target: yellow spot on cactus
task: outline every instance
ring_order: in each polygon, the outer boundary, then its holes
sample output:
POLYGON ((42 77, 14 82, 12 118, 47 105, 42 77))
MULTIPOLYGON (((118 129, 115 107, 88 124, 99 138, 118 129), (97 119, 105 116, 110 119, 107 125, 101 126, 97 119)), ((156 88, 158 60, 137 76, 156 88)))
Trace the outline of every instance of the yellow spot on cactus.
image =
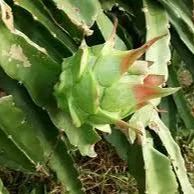
POLYGON ((9 52, 5 54, 11 58, 16 60, 22 62, 24 67, 30 67, 31 65, 31 64, 28 59, 23 52, 23 50, 20 45, 13 44, 15 45, 12 45, 9 52))

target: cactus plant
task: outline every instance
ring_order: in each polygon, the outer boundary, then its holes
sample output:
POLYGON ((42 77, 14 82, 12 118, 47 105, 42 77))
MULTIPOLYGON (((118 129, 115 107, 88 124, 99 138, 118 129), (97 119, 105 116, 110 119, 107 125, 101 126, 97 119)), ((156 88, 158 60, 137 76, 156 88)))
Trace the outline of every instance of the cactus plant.
MULTIPOLYGON (((163 1, 143 0, 136 3, 123 0, 106 1, 100 0, 71 1, 51 0, 0 0, 0 125, 0 165, 30 175, 41 176, 43 175, 60 185, 60 193, 78 194, 84 193, 70 148, 72 146, 76 147, 82 155, 96 157, 94 146, 102 138, 96 129, 101 130, 107 140, 115 147, 122 159, 127 160, 129 171, 136 179, 138 183, 139 193, 159 194, 170 193, 177 193, 192 194, 194 191, 189 182, 180 149, 173 139, 168 128, 163 124, 159 116, 157 107, 160 102, 161 98, 174 93, 181 88, 165 87, 168 77, 174 81, 175 73, 168 75, 168 66, 171 56, 171 52, 169 44, 171 34, 173 46, 179 53, 192 72, 191 64, 194 33, 192 29, 191 13, 187 10, 182 14, 181 7, 186 10, 189 6, 186 1, 178 1, 177 6, 174 0, 163 1), (181 47, 177 46, 176 39, 180 41, 181 47), (169 25, 173 25, 173 31, 169 31, 169 25), (142 22, 136 22, 140 18, 142 22), (112 17, 113 11, 116 16, 112 17), (130 30, 126 24, 130 26, 130 30)), ((44 183, 37 184, 30 188, 25 189, 27 193, 47 193, 44 183)), ((193 127, 192 115, 188 114, 180 114, 186 126, 193 127)), ((185 100, 182 94, 181 100, 174 95, 175 103, 177 107, 185 100)), ((0 188, 4 194, 8 192, 0 180, 0 188)))

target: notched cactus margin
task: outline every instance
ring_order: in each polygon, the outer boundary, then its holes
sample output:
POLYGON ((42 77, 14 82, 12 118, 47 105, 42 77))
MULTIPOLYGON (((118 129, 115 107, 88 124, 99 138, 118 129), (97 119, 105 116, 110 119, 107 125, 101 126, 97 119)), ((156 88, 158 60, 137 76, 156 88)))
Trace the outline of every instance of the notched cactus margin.
MULTIPOLYGON (((154 63, 150 68, 150 72, 154 73, 152 74, 157 74, 164 75, 166 81, 168 77, 168 66, 171 56, 170 47, 169 49, 170 40, 169 23, 169 22, 166 11, 165 10, 158 2, 150 0, 144 0, 143 3, 144 7, 143 10, 145 15, 146 25, 146 40, 148 40, 152 37, 156 37, 158 33, 166 34, 166 36, 162 39, 157 42, 154 46, 150 48, 148 52, 146 52, 145 57, 146 60, 153 61, 154 63)), ((159 104, 161 99, 156 99, 151 101, 156 106, 159 104)))
MULTIPOLYGON (((75 169, 72 162, 72 158, 68 154, 66 148, 64 144, 61 140, 56 138, 56 132, 54 126, 52 129, 50 125, 44 124, 37 117, 36 112, 30 110, 29 103, 25 104, 26 108, 20 108, 25 105, 18 106, 18 102, 15 102, 13 96, 6 96, 0 99, 0 126, 2 130, 11 142, 14 143, 15 149, 18 149, 18 158, 13 154, 10 158, 9 154, 2 154, 1 159, 5 161, 7 166, 5 166, 16 170, 20 170, 24 172, 36 173, 46 177, 51 178, 51 172, 57 173, 55 174, 62 187, 62 191, 74 194, 82 194, 81 188, 81 184, 77 177, 78 177, 77 171, 75 169), (29 110, 27 114, 24 110, 29 110), (9 113, 10 117, 6 118, 9 113), (36 121, 32 120, 36 118, 36 121), (13 125, 15 126, 13 129, 13 125)), ((2 142, 0 142, 0 149, 4 148, 2 142)), ((15 95, 19 98, 20 98, 16 93, 15 95)), ((19 99, 24 101, 25 99, 19 99)))
POLYGON ((10 135, 7 135, 1 128, 0 130, 0 149, 1 153, 0 158, 0 165, 5 167, 19 171, 30 173, 35 171, 34 161, 33 163, 31 160, 28 156, 26 156, 22 150, 18 147, 17 147, 15 143, 10 137, 10 135))
POLYGON ((67 49, 72 53, 76 51, 77 49, 77 47, 75 43, 65 29, 63 28, 56 22, 51 14, 44 4, 43 4, 41 0, 34 1, 28 0, 13 0, 15 5, 20 7, 26 10, 31 14, 32 14, 32 17, 43 25, 51 32, 52 36, 60 41, 66 49, 67 49))
POLYGON ((167 34, 163 39, 159 41, 154 45, 149 50, 146 54, 145 58, 150 61, 154 61, 154 63, 150 69, 152 73, 158 74, 165 75, 165 80, 167 80, 168 76, 168 65, 171 58, 171 54, 169 45, 170 45, 170 36, 169 28, 170 26, 167 14, 164 8, 156 1, 149 0, 145 0, 143 1, 144 5, 144 8, 143 8, 145 16, 146 22, 146 39, 148 40, 152 37, 158 36, 156 35, 160 33, 165 34, 167 34))
POLYGON ((31 163, 35 165, 34 161, 38 161, 42 162, 43 160, 43 152, 40 146, 40 143, 37 136, 33 136, 33 130, 32 128, 26 121, 22 111, 16 107, 14 102, 11 96, 5 96, 0 99, 0 109, 1 107, 0 114, 0 127, 3 132, 7 135, 10 140, 12 140, 16 147, 18 147, 31 162, 31 163), (9 118, 5 119, 4 115, 8 115, 9 113, 9 118), (39 150, 39 152, 34 152, 34 150, 39 150), (26 133, 26 129, 28 129, 28 133, 26 133), (22 138, 20 137, 22 134, 22 138), (9 121, 12 120, 12 122, 9 121), (31 146, 28 145, 30 144, 31 146))
POLYGON ((169 130, 163 123, 160 119, 156 110, 154 110, 152 105, 148 105, 143 108, 135 113, 132 117, 129 122, 132 124, 139 125, 142 129, 143 135, 138 137, 140 138, 139 142, 142 147, 143 155, 145 164, 146 182, 146 186, 148 193, 168 193, 170 194, 175 192, 168 192, 171 191, 175 191, 179 193, 176 182, 175 175, 176 175, 179 185, 180 183, 180 188, 183 192, 185 194, 189 193, 193 194, 194 191, 191 185, 187 176, 186 170, 183 157, 181 155, 180 149, 172 137, 169 130), (166 156, 161 153, 153 147, 153 137, 148 133, 150 132, 145 130, 146 126, 153 130, 160 139, 165 148, 167 152, 166 156), (159 180, 164 180, 160 184, 155 182, 159 180), (164 183, 164 186, 159 187, 155 187, 156 185, 160 185, 164 183), (153 169, 156 174, 150 173, 153 169), (170 190, 165 190, 167 186, 170 190), (159 162, 156 161, 159 159, 159 162), (164 165, 165 167, 161 167, 164 165), (166 177, 170 177, 167 179, 166 177), (165 183, 163 182, 168 181, 165 183), (153 166, 156 165, 156 167, 153 166))
POLYGON ((146 185, 146 189, 145 193, 154 194, 168 194, 177 193, 178 188, 178 184, 176 180, 176 177, 173 171, 169 158, 154 148, 153 138, 151 136, 145 129, 143 124, 141 123, 142 124, 142 128, 143 134, 140 138, 141 138, 142 150, 144 161, 145 175, 146 185))
POLYGON ((45 54, 47 54, 46 50, 43 48, 39 46, 33 42, 24 34, 16 29, 14 25, 14 20, 12 10, 10 6, 7 3, 6 4, 4 0, 0 0, 0 4, 1 10, 0 9, 1 17, 1 18, 4 24, 10 31, 12 33, 18 36, 20 36, 25 39, 28 43, 34 47, 39 51, 45 54))
POLYGON ((150 63, 146 61, 137 61, 155 42, 164 36, 159 36, 149 41, 139 48, 127 51, 114 50, 116 25, 109 40, 105 44, 92 47, 83 46, 71 57, 64 59, 62 70, 59 81, 56 85, 54 94, 56 98, 59 108, 65 112, 69 112, 73 122, 76 127, 79 127, 85 124, 88 124, 96 128, 100 125, 114 124, 124 129, 130 128, 137 131, 139 131, 127 123, 121 120, 130 115, 142 107, 149 103, 151 99, 157 98, 169 95, 177 91, 177 88, 160 88, 164 81, 164 77, 161 75, 157 75, 149 74, 149 67, 150 63), (140 65, 140 62, 145 70, 143 73, 140 65))
POLYGON ((16 79, 25 85, 33 99, 39 106, 46 106, 50 102, 51 96, 47 96, 52 90, 52 86, 55 82, 60 71, 60 65, 53 61, 45 52, 45 50, 29 40, 26 36, 16 29, 14 28, 12 15, 7 4, 5 6, 1 6, 1 13, 7 14, 9 18, 8 20, 0 20, 0 26, 1 32, 0 37, 1 41, 0 50, 0 63, 2 67, 8 75, 14 79, 16 79), (46 80, 49 79, 49 82, 46 80), (41 76, 37 74, 43 75, 41 76))
POLYGON ((62 10, 76 26, 82 30, 84 34, 88 36, 92 34, 94 32, 89 28, 92 26, 96 19, 99 13, 102 12, 100 5, 101 4, 97 1, 85 0, 84 3, 84 4, 77 1, 65 0, 67 1, 59 0, 52 0, 53 2, 59 10, 62 10))
MULTIPOLYGON (((95 156, 94 145, 100 138, 96 132, 90 127, 86 126, 82 126, 82 130, 74 126, 71 121, 68 114, 69 113, 65 114, 58 109, 55 105, 55 100, 52 94, 54 84, 57 82, 58 77, 60 73, 60 65, 54 61, 46 54, 36 47, 38 46, 33 43, 29 41, 26 36, 15 29, 8 29, 2 20, 0 20, 0 30, 1 28, 0 38, 1 42, 0 47, 0 64, 6 73, 12 78, 19 81, 19 84, 23 84, 25 86, 33 100, 37 105, 48 111, 51 119, 58 129, 64 129, 69 139, 72 144, 79 148, 80 152, 84 155, 95 156), (23 61, 14 59, 7 57, 7 53, 10 53, 10 49, 14 44, 16 48, 21 47, 23 52, 28 59, 31 64, 31 67, 24 67, 23 61)), ((2 11, 6 11, 6 9, 1 6, 2 11)))
POLYGON ((182 41, 187 47, 191 52, 193 55, 194 53, 194 24, 192 20, 192 19, 188 13, 188 10, 183 1, 179 0, 159 0, 166 10, 171 23, 174 27, 179 35, 179 36, 182 41))
POLYGON ((190 193, 188 194, 194 194, 194 190, 191 185, 188 178, 184 160, 182 156, 181 157, 181 152, 179 147, 172 137, 169 130, 160 119, 157 113, 158 112, 153 111, 153 114, 149 122, 149 128, 154 130, 157 135, 158 135, 167 151, 169 159, 170 160, 173 167, 175 173, 180 184, 181 189, 184 194, 190 193))

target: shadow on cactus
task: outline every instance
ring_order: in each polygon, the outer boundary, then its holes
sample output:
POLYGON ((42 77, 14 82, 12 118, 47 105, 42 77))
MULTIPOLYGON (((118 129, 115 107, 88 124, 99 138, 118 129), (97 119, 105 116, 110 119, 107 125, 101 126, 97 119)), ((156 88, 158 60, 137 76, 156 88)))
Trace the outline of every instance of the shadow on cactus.
POLYGON ((114 48, 116 29, 116 22, 111 36, 105 44, 89 47, 87 45, 83 44, 76 54, 64 60, 59 82, 55 86, 55 94, 59 108, 66 112, 68 111, 70 114, 73 122, 76 127, 80 127, 84 124, 89 124, 98 129, 105 132, 111 132, 110 124, 114 124, 123 131, 130 129, 134 130, 139 133, 142 132, 126 122, 122 120, 144 106, 150 103, 150 100, 166 96, 175 92, 180 88, 162 88, 162 86, 165 82, 165 77, 162 75, 149 74, 149 68, 153 63, 150 61, 145 61, 140 59, 143 54, 157 41, 164 37, 165 35, 156 37, 149 41, 139 48, 127 51, 121 51, 114 48))

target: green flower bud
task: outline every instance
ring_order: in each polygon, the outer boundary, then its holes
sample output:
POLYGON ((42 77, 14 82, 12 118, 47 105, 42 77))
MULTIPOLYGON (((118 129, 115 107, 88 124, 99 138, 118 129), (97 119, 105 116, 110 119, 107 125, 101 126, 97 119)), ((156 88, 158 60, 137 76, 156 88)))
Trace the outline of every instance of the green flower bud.
POLYGON ((75 125, 78 127, 86 123, 95 126, 101 126, 109 124, 116 124, 124 118, 130 115, 143 106, 149 103, 149 100, 165 96, 173 93, 178 89, 168 88, 161 88, 161 86, 164 82, 164 76, 160 75, 148 75, 150 64, 152 62, 142 61, 137 61, 152 44, 162 37, 158 37, 151 40, 140 48, 127 51, 122 51, 114 49, 112 45, 109 41, 103 45, 92 47, 87 47, 81 48, 75 55, 64 60, 59 82, 55 85, 55 94, 58 105, 58 107, 64 111, 68 111, 70 114, 75 125))

